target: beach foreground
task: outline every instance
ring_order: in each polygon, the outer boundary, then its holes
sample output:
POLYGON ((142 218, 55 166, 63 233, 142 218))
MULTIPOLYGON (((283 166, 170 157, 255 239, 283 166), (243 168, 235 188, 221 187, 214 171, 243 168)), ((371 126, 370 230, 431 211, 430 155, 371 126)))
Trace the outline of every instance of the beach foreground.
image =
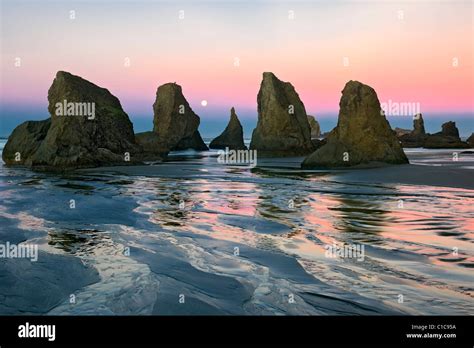
POLYGON ((0 264, 0 294, 7 295, 14 287, 17 296, 7 296, 0 304, 1 314, 264 314, 324 314, 345 315, 408 314, 469 315, 474 311, 473 271, 474 261, 474 184, 472 178, 474 154, 459 152, 458 160, 453 162, 452 150, 433 150, 405 149, 411 164, 378 168, 323 171, 299 169, 302 158, 260 159, 255 168, 217 164, 215 151, 197 153, 193 151, 171 153, 167 162, 155 165, 85 169, 62 175, 32 172, 21 168, 1 168, 0 241, 39 244, 38 261, 8 259, 0 264), (328 257, 328 246, 341 244, 363 246, 363 253, 356 258, 328 257))

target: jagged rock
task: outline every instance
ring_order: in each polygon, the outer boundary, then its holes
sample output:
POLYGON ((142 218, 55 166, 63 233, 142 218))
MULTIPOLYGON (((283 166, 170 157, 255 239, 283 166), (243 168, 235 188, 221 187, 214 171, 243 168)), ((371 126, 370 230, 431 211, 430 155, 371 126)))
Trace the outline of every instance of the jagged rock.
POLYGON ((472 148, 474 148, 474 133, 472 133, 470 137, 468 137, 466 142, 467 142, 468 145, 472 148))
POLYGON ((127 164, 134 161, 134 155, 141 151, 140 147, 136 144, 132 124, 117 98, 111 94, 108 90, 67 72, 59 71, 56 76, 48 92, 50 123, 44 139, 40 140, 46 127, 46 122, 40 136, 26 135, 26 141, 29 145, 25 147, 19 146, 24 143, 20 138, 26 134, 20 130, 24 124, 19 126, 19 131, 15 130, 9 140, 7 155, 3 158, 7 164, 16 164, 9 159, 9 152, 21 152, 23 159, 22 164, 38 169, 57 170, 62 170, 85 167, 93 167, 102 165, 127 164), (36 149, 32 148, 31 144, 37 145, 36 149))
POLYGON ((230 119, 228 124, 224 131, 217 137, 211 141, 209 147, 213 149, 223 149, 227 148, 235 150, 244 150, 248 148, 244 145, 243 134, 243 129, 241 124, 235 112, 234 106, 233 108, 232 106, 231 111, 230 119))
POLYGON ((314 138, 312 139, 311 139, 314 149, 316 150, 318 149, 327 143, 327 139, 323 139, 319 140, 319 139, 314 138))
POLYGON ((412 131, 408 129, 405 129, 397 127, 394 130, 394 131, 396 135, 396 136, 400 138, 400 137, 411 133, 412 131))
POLYGON ((171 150, 186 149, 191 148, 200 151, 208 150, 201 137, 198 131, 200 120, 199 116, 195 114, 183 94, 181 86, 175 83, 168 83, 158 87, 156 94, 156 99, 153 105, 154 115, 154 131, 161 140, 165 147, 171 150))
POLYGON ((440 133, 437 133, 437 134, 445 136, 450 136, 454 137, 459 138, 459 132, 456 126, 456 123, 452 121, 445 122, 447 123, 442 124, 442 129, 440 133))
POLYGON ((135 135, 136 142, 140 145, 142 149, 142 153, 138 156, 140 160, 145 161, 151 160, 156 161, 163 160, 167 155, 169 151, 166 144, 161 140, 156 133, 152 131, 137 133, 135 135))
POLYGON ((427 136, 424 126, 424 121, 421 113, 413 116, 413 125, 414 129, 407 134, 403 134, 398 137, 401 142, 403 147, 421 147, 423 146, 427 136))
POLYGON ((321 136, 320 126, 319 123, 315 118, 314 116, 308 115, 307 118, 308 118, 308 122, 310 126, 311 134, 311 139, 318 138, 321 136))
POLYGON ((51 120, 49 119, 39 121, 26 121, 15 128, 10 137, 3 150, 2 157, 6 164, 13 164, 24 165, 26 160, 29 160, 36 151, 45 137, 51 125, 51 120))
POLYGON ((195 130, 193 134, 191 136, 183 138, 170 150, 176 151, 179 150, 193 149, 197 151, 206 151, 209 149, 205 143, 204 142, 198 130, 195 130))
POLYGON ((424 121, 421 113, 415 115, 413 121, 414 129, 412 133, 414 135, 424 135, 426 134, 424 126, 424 121))
POLYGON ((293 86, 289 83, 280 81, 272 72, 264 72, 261 84, 257 99, 258 103, 258 121, 257 126, 253 131, 250 149, 258 151, 258 156, 297 156, 307 154, 314 150, 311 140, 311 132, 305 108, 293 86))
POLYGON ((461 141, 459 136, 459 132, 456 126, 455 122, 450 121, 443 124, 441 132, 431 134, 427 136, 423 146, 426 148, 469 148, 468 143, 461 141))
POLYGON ((356 81, 349 81, 344 88, 340 102, 340 110, 337 126, 331 132, 327 138, 327 143, 306 158, 302 164, 303 168, 321 168, 375 165, 377 163, 384 163, 397 164, 408 163, 408 160, 399 142, 385 117, 381 111, 380 104, 375 91, 368 86, 356 81))

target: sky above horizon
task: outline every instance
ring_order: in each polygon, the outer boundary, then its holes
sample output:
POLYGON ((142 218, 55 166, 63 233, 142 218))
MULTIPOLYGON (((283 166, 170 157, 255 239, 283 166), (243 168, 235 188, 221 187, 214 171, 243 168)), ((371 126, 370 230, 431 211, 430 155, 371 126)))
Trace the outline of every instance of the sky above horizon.
POLYGON ((184 94, 197 114, 204 118, 228 119, 230 106, 236 106, 237 114, 256 118, 256 99, 263 71, 273 71, 281 80, 292 82, 310 115, 337 115, 341 91, 348 80, 357 80, 374 87, 381 102, 418 103, 421 112, 437 114, 455 113, 474 114, 473 22, 473 3, 469 1, 378 1, 237 1, 222 3, 214 1, 46 1, 41 4, 31 1, 3 0, 1 11, 1 89, 0 110, 15 117, 14 110, 41 109, 46 112, 47 92, 58 70, 68 71, 107 89, 119 99, 128 115, 150 117, 157 87, 163 83, 176 82, 182 86, 184 94), (207 106, 200 105, 203 100, 207 100, 207 106))

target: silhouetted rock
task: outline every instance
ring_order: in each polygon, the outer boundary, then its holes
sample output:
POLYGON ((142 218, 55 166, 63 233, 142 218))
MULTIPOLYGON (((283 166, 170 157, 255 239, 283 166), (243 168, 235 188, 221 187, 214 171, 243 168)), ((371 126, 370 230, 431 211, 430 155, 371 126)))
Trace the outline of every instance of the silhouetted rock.
POLYGON ((235 150, 240 150, 248 148, 244 144, 243 133, 243 129, 241 124, 235 112, 235 110, 232 106, 231 111, 230 119, 228 124, 224 131, 217 137, 211 141, 209 147, 213 149, 223 149, 227 148, 235 150))
POLYGON ((400 137, 404 135, 410 134, 413 131, 409 129, 405 129, 397 127, 394 130, 395 133, 397 137, 400 137))
POLYGON ((317 120, 316 120, 314 116, 308 115, 307 118, 308 118, 308 122, 310 126, 311 134, 311 139, 318 138, 321 136, 320 126, 317 120))
POLYGON ((258 104, 258 121, 257 126, 253 131, 250 149, 258 151, 258 156, 295 156, 308 154, 314 149, 311 140, 311 132, 306 113, 305 108, 293 86, 289 83, 280 81, 273 73, 265 72, 263 78, 257 98, 258 104))
POLYGON ((187 137, 181 139, 176 146, 171 149, 172 150, 176 151, 180 150, 193 149, 197 151, 207 151, 208 149, 207 145, 204 142, 198 130, 196 130, 191 136, 187 137))
POLYGON ((426 138, 424 145, 425 148, 469 148, 468 143, 461 141, 459 136, 459 132, 456 126, 455 122, 450 121, 443 124, 441 132, 429 135, 426 138))
POLYGON ((385 117, 381 112, 380 104, 375 91, 368 86, 356 81, 349 81, 344 88, 340 102, 340 109, 337 127, 333 129, 327 138, 327 143, 306 158, 302 164, 303 168, 316 168, 345 167, 359 165, 372 165, 379 163, 400 164, 409 162, 399 142, 385 117))
POLYGON ((125 164, 135 161, 134 155, 141 151, 140 147, 136 144, 132 124, 127 115, 123 110, 118 99, 107 90, 79 77, 59 70, 48 92, 49 105, 48 109, 51 116, 49 128, 45 120, 43 125, 21 124, 13 133, 9 140, 8 149, 4 159, 7 164, 17 164, 11 161, 10 154, 17 152, 21 153, 23 164, 37 169, 62 170, 85 167, 93 167, 102 165, 125 164), (28 131, 32 126, 34 131, 28 131), (21 138, 25 136, 25 143, 21 138), (47 127, 46 136, 44 133, 47 127))
POLYGON ((413 121, 414 129, 412 133, 414 135, 422 135, 424 136, 426 134, 424 126, 424 121, 421 113, 415 115, 413 121))
POLYGON ((470 137, 468 137, 466 142, 467 142, 468 145, 472 148, 474 148, 474 133, 472 133, 470 137))
POLYGON ((398 137, 401 142, 403 147, 420 147, 424 146, 424 143, 428 134, 425 133, 424 122, 421 112, 413 117, 413 125, 414 129, 407 134, 403 134, 398 137))
POLYGON ((200 120, 199 116, 195 114, 183 94, 181 87, 175 83, 168 83, 158 87, 156 94, 156 99, 153 105, 154 115, 154 131, 158 136, 165 148, 172 150, 178 150, 191 148, 199 151, 208 149, 204 143, 198 131, 200 120))
POLYGON ((149 131, 135 134, 135 138, 137 143, 141 146, 142 152, 138 157, 140 160, 145 161, 151 160, 155 161, 165 159, 169 151, 167 144, 164 143, 155 132, 149 131))
POLYGON ((13 164, 24 165, 26 160, 29 160, 31 156, 35 153, 43 140, 44 140, 51 125, 51 119, 47 119, 42 121, 27 121, 16 127, 10 136, 3 150, 2 157, 6 164, 13 164))
POLYGON ((316 150, 318 149, 327 143, 327 139, 320 139, 322 140, 315 138, 311 139, 314 149, 316 150))

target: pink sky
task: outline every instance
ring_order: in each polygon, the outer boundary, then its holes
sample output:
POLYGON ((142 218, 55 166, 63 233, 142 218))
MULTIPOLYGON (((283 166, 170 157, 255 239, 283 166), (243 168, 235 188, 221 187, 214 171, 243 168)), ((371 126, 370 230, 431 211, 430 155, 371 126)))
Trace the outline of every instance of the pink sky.
POLYGON ((473 112, 474 87, 472 1, 460 1, 445 3, 437 1, 392 2, 322 2, 280 3, 242 1, 227 5, 215 3, 118 2, 47 2, 41 6, 31 2, 5 1, 2 12, 2 57, 1 68, 2 104, 44 104, 56 70, 66 70, 108 89, 120 99, 128 113, 150 113, 157 86, 167 82, 179 83, 192 107, 198 109, 201 100, 207 100, 209 108, 256 109, 256 97, 263 71, 273 71, 281 80, 292 82, 310 113, 337 112, 340 92, 348 80, 358 80, 371 86, 377 91, 380 101, 420 102, 422 112, 473 112), (15 57, 21 58, 21 67, 15 67, 15 57), (70 9, 75 11, 76 19, 70 19, 70 9), (126 57, 130 58, 130 67, 124 67, 126 57), (179 10, 184 10, 184 19, 179 19, 179 10), (343 66, 345 56, 348 60, 349 66, 343 66), (237 57, 241 65, 233 66, 237 57), (293 10, 294 19, 288 18, 293 10), (459 65, 452 66, 456 58, 459 65))

